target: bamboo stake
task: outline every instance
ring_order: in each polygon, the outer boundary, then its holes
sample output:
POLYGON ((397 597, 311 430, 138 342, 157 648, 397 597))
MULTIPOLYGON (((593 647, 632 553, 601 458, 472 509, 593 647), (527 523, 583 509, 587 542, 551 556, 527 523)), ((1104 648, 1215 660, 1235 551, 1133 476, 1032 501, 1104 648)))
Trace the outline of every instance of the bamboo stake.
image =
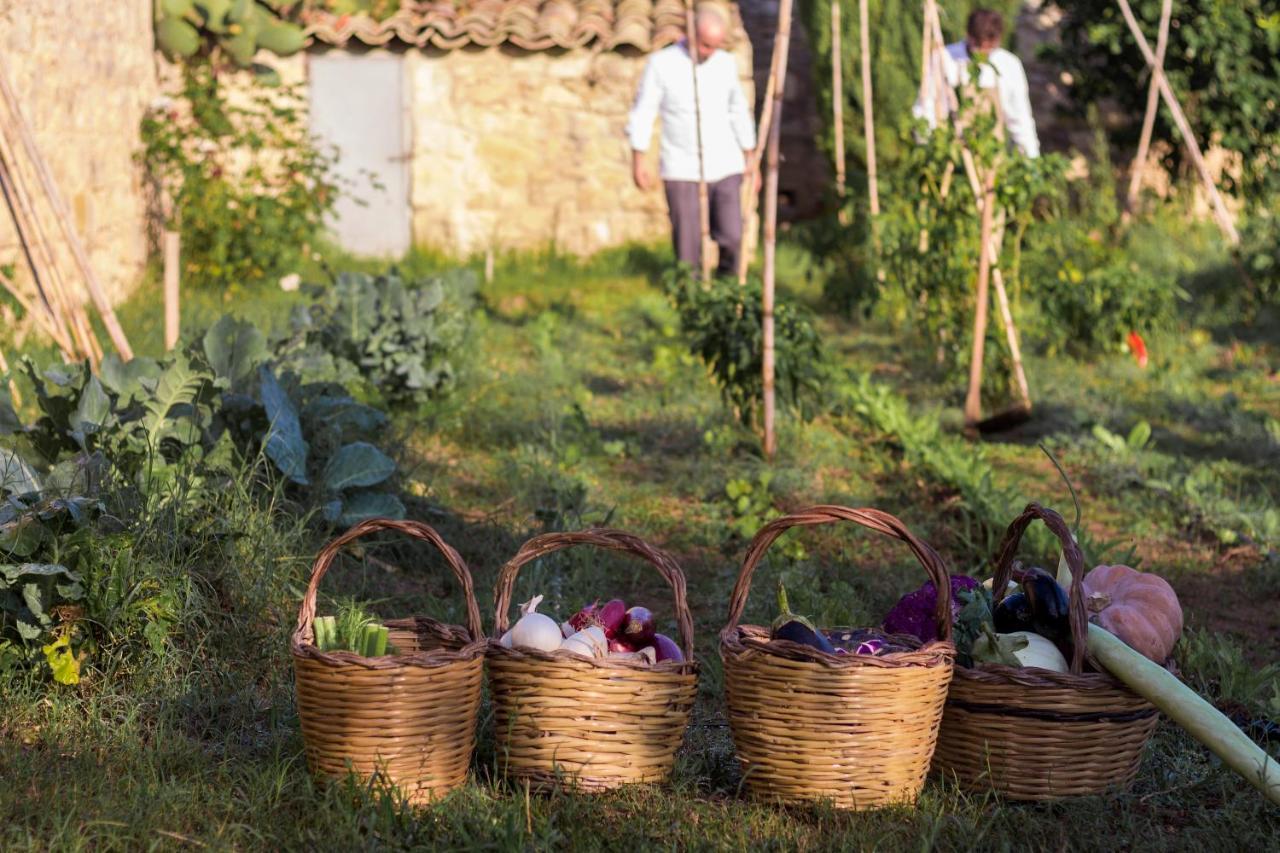
POLYGON ((988 292, 991 266, 991 256, 987 250, 992 236, 994 213, 994 170, 987 180, 982 208, 980 232, 980 249, 976 307, 969 382, 964 408, 966 426, 975 426, 981 418, 981 382, 989 298, 988 292))
POLYGON ((1013 365, 1015 383, 1024 409, 1030 412, 1032 404, 1022 359, 1017 329, 1012 313, 1002 273, 998 265, 1005 227, 1004 222, 1004 214, 1002 210, 998 214, 1000 220, 988 250, 992 269, 992 282, 994 286, 1003 326, 1013 365))
POLYGON ((776 39, 781 48, 775 55, 777 79, 772 119, 769 129, 764 194, 763 301, 763 405, 764 451, 767 458, 772 459, 776 450, 775 417, 774 332, 774 299, 776 268, 777 197, 781 127, 792 5, 791 0, 781 0, 776 39))
POLYGON ((57 332, 54 340, 75 344, 62 347, 73 362, 82 356, 92 357, 92 348, 83 335, 83 327, 76 320, 74 305, 67 295, 59 270, 31 200, 15 169, 12 149, 4 132, 0 127, 0 183, 12 216, 16 232, 37 288, 57 332))
POLYGON ((1162 0, 1161 16, 1159 24, 1156 51, 1148 93, 1146 108, 1138 149, 1130 168, 1130 176, 1123 219, 1126 222, 1133 214, 1137 205, 1143 169, 1146 163, 1160 97, 1159 78, 1163 77, 1163 66, 1171 17, 1172 0, 1162 0))
POLYGON ((846 192, 846 155, 844 141, 843 112, 843 94, 841 40, 841 13, 840 0, 831 0, 831 51, 833 130, 834 136, 834 155, 836 174, 836 190, 840 206, 838 214, 839 221, 843 224, 847 224, 847 216, 843 204, 846 192))
MULTIPOLYGON (((769 74, 767 79, 757 134, 756 146, 750 157, 749 174, 758 174, 762 166, 772 120, 775 95, 779 78, 779 63, 788 47, 780 41, 779 36, 775 31, 769 74)), ((759 227, 758 206, 758 194, 752 181, 744 181, 745 202, 744 223, 744 234, 756 235, 759 227)), ((744 238, 744 247, 740 254, 738 274, 740 284, 745 284, 750 260, 750 253, 744 238)), ((779 27, 782 19, 782 3, 790 10, 790 0, 781 0, 779 11, 779 27)))
POLYGON ((131 348, 108 299, 88 260, 87 254, 45 161, 36 145, 30 128, 20 109, 18 101, 2 64, 0 64, 0 94, 6 103, 12 121, 15 125, 27 156, 34 165, 38 176, 59 225, 88 288, 91 297, 116 348, 125 362, 133 357, 131 348))
MULTIPOLYGON (((922 104, 928 104, 935 99, 931 97, 930 82, 933 78, 932 69, 933 58, 932 33, 929 2, 926 0, 923 8, 921 62, 921 79, 918 97, 922 104)), ((939 117, 935 114, 932 120, 937 121, 939 117)))
POLYGON ((1165 75, 1155 74, 1156 60, 1127 0, 1117 0, 1127 24, 1149 67, 1153 68, 1153 77, 1181 135, 1188 153, 1198 173, 1212 206, 1217 224, 1230 245, 1237 246, 1240 241, 1233 219, 1210 175, 1199 146, 1178 100, 1172 90, 1165 75))
POLYGON ((870 213, 873 218, 878 217, 880 212, 878 189, 872 92, 870 45, 869 40, 869 17, 867 0, 859 0, 862 92, 864 119, 864 131, 866 147, 868 187, 870 202, 870 213))
MULTIPOLYGON (((14 379, 11 376, 7 381, 11 402, 16 409, 22 407, 22 396, 14 379)), ((9 364, 2 350, 0 350, 0 374, 9 374, 10 370, 9 364)))
POLYGON ((691 61, 699 174, 698 191, 700 239, 700 258, 701 276, 704 283, 709 281, 711 269, 709 246, 710 222, 709 201, 705 173, 698 77, 699 56, 693 0, 686 0, 686 28, 687 48, 691 61))
POLYGON ((171 351, 178 341, 180 324, 179 286, 180 256, 180 236, 178 232, 166 230, 162 237, 163 253, 163 280, 165 325, 164 334, 165 351, 171 351))
MULTIPOLYGON (((39 300, 33 303, 17 286, 14 282, 0 273, 0 286, 10 294, 24 311, 52 338, 62 352, 64 359, 69 362, 75 360, 72 347, 59 327, 42 294, 39 300)), ((0 185, 7 179, 0 174, 0 185)))

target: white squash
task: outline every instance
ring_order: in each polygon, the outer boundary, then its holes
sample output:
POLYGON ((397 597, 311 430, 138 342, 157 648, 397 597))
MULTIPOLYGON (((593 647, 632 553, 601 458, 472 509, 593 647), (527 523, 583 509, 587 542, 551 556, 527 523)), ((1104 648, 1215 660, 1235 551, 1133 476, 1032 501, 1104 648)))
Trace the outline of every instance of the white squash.
POLYGON ((995 647, 992 642, 992 635, 980 636, 973 644, 972 655, 975 660, 1024 667, 1034 667, 1059 672, 1067 672, 1069 668, 1067 661, 1051 641, 1037 634, 1029 632, 1013 632, 994 635, 995 647))

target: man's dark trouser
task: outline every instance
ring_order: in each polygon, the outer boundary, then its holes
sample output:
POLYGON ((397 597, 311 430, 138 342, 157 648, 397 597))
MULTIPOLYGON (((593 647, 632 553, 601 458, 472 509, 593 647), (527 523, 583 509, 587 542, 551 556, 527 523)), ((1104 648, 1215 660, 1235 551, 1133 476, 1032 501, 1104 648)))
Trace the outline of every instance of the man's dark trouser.
MULTIPOLYGON (((707 185, 710 213, 710 235, 720 249, 716 274, 736 274, 742 239, 742 223, 740 190, 743 175, 736 174, 707 185)), ((698 183, 686 181, 665 181, 664 185, 672 228, 672 240, 677 260, 690 265, 696 271, 701 271, 701 258, 698 183)))

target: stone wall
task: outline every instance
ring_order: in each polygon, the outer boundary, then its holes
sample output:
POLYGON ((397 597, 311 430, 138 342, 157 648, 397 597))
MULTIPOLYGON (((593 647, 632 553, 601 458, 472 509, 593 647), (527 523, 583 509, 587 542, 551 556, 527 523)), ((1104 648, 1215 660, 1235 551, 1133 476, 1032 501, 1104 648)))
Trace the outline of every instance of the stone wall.
MULTIPOLYGON (((413 231, 415 241, 459 253, 495 249, 555 247, 573 253, 586 253, 629 241, 661 239, 670 232, 661 188, 642 193, 632 185, 629 147, 623 130, 647 56, 638 52, 597 52, 589 49, 529 52, 507 47, 410 51, 407 65, 414 107, 412 177, 413 231)), ((733 49, 749 102, 753 97, 750 45, 744 40, 733 49)), ((657 171, 657 128, 650 155, 657 171)))
MULTIPOLYGON (((123 297, 138 279, 147 255, 144 200, 138 168, 132 159, 139 146, 138 129, 144 109, 159 92, 152 40, 152 0, 114 0, 96 3, 90 19, 73 20, 73 6, 40 0, 0 0, 0 60, 20 100, 21 108, 90 254, 91 264, 115 301, 123 297)), ((0 204, 0 263, 15 263, 21 280, 26 277, 9 211, 0 204)), ((37 187, 34 174, 23 172, 26 185, 37 187)))

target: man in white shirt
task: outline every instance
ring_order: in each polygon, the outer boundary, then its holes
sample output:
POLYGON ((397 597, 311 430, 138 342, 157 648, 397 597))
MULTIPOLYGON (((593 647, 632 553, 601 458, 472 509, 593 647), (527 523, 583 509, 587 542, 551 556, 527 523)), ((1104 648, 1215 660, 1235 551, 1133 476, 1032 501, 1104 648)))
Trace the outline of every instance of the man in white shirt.
POLYGON ((695 112, 693 77, 695 72, 686 40, 652 54, 647 62, 627 126, 635 185, 643 191, 653 186, 654 179, 646 160, 655 118, 661 117, 660 172, 668 204, 676 259, 701 270, 701 240, 698 197, 699 165, 697 116, 700 112, 703 167, 707 184, 711 234, 719 249, 717 274, 735 273, 742 240, 740 189, 748 157, 756 143, 752 114, 740 84, 735 59, 722 49, 728 26, 728 15, 721 7, 704 3, 696 12, 698 108, 695 112))
POLYGON ((913 116, 925 119, 931 129, 948 116, 950 108, 945 97, 935 89, 939 73, 952 89, 970 83, 970 63, 974 56, 985 56, 980 65, 978 84, 979 89, 996 89, 1005 128, 1013 145, 1029 158, 1039 157, 1040 149, 1029 98, 1029 87, 1024 69, 1018 57, 999 46, 1003 35, 1004 23, 999 13, 985 9, 977 9, 968 17, 965 42, 948 45, 933 60, 941 65, 922 88, 921 95, 913 107, 913 116), (937 116, 940 107, 944 115, 937 116))

